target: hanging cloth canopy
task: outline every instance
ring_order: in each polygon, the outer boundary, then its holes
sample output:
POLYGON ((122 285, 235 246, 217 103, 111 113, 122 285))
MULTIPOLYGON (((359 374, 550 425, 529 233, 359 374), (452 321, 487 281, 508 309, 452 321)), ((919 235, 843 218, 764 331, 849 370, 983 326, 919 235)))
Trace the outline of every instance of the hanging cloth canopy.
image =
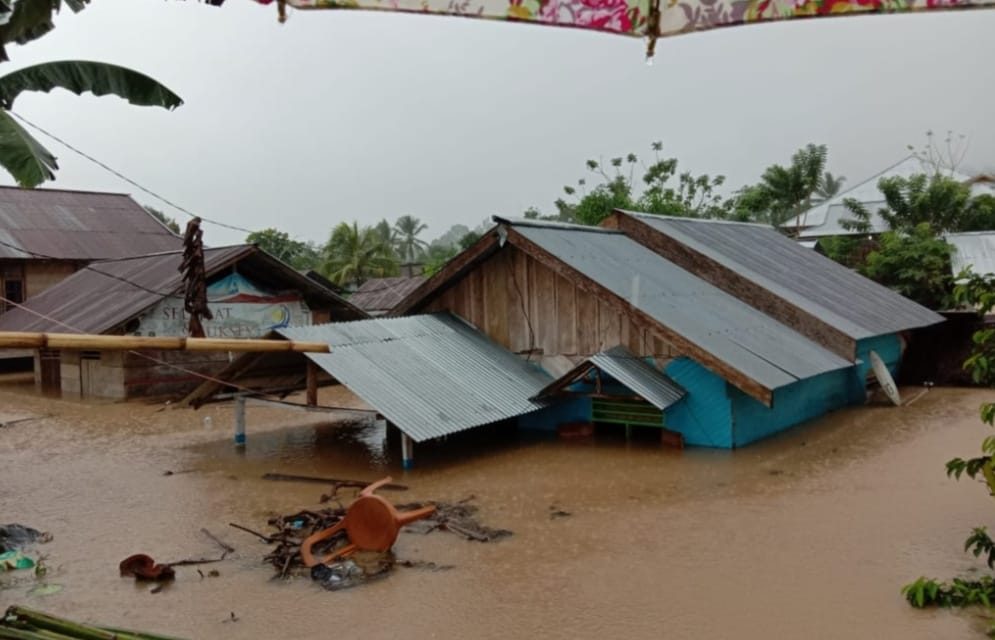
MULTIPOLYGON (((573 27, 637 37, 648 37, 648 56, 652 57, 656 38, 723 27, 790 19, 859 14, 878 14, 988 7, 995 7, 995 0, 663 0, 524 0, 464 0, 460 3, 449 0, 276 0, 281 21, 286 20, 286 6, 298 9, 350 9, 375 10, 494 19, 573 27)), ((274 0, 255 0, 262 4, 272 4, 274 0)))

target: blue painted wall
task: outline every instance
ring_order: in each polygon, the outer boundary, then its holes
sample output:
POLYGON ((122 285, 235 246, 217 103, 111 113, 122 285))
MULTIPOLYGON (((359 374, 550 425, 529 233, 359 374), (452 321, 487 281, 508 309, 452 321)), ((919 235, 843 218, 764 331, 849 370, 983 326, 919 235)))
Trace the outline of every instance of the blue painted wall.
POLYGON ((871 350, 876 351, 886 365, 892 375, 896 377, 901 361, 901 341, 897 334, 888 334, 864 339, 857 341, 856 356, 859 361, 853 371, 850 392, 850 399, 852 404, 863 403, 866 399, 866 381, 868 372, 872 369, 869 354, 871 350))
POLYGON ((773 397, 773 407, 769 408, 757 400, 730 385, 728 389, 732 404, 732 439, 734 448, 743 446, 850 404, 851 386, 854 368, 852 367, 805 379, 775 390, 773 397))
POLYGON ((666 373, 689 393, 683 399, 666 411, 665 416, 666 427, 683 435, 685 443, 689 445, 728 448, 733 447, 732 434, 732 409, 724 379, 691 359, 684 357, 672 361, 665 369, 666 373))

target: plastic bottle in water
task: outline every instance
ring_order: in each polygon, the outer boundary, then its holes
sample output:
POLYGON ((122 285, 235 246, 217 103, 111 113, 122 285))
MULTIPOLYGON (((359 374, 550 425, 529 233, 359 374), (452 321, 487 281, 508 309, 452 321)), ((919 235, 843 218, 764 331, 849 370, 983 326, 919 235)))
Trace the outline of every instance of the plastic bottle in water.
POLYGON ((211 429, 213 425, 213 421, 211 416, 205 416, 203 419, 203 424, 205 429, 211 429))

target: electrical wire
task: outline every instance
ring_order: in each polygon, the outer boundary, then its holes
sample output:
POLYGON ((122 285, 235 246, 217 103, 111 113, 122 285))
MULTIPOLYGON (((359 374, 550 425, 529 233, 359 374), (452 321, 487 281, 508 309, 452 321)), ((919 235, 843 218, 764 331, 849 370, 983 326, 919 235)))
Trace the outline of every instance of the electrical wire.
POLYGON ((198 217, 204 222, 232 230, 243 232, 249 234, 256 232, 252 230, 212 219, 194 213, 146 187, 76 147, 21 115, 13 111, 7 111, 25 124, 80 156, 86 159, 149 195, 171 207, 193 218, 198 217))

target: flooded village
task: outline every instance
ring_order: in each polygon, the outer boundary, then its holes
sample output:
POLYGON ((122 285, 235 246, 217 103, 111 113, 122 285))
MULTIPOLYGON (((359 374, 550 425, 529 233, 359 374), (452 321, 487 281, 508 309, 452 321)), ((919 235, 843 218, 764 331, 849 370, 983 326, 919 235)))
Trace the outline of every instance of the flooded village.
MULTIPOLYGON (((321 83, 301 80, 323 62, 307 55, 329 27, 341 14, 311 0, 174 2, 156 10, 108 0, 109 9, 51 2, 29 15, 24 0, 0 8, 0 44, 34 47, 47 58, 125 17, 170 26, 201 15, 204 23, 177 33, 177 61, 141 56, 160 77, 209 49, 200 30, 223 28, 257 65, 274 62, 245 43, 280 40, 279 72, 243 73, 249 63, 216 56, 236 87, 254 80, 281 96, 236 115, 223 82, 199 74, 184 97, 144 73, 97 61, 40 62, 0 78, 0 129, 9 121, 0 163, 15 184, 0 187, 0 640, 162 640, 351 637, 472 638, 962 638, 995 633, 995 547, 986 528, 995 488, 994 445, 995 174, 986 165, 995 150, 984 125, 897 149, 893 130, 857 151, 836 125, 811 133, 843 148, 838 157, 799 129, 733 154, 694 127, 668 125, 684 154, 736 174, 692 173, 659 141, 645 152, 578 161, 575 129, 504 157, 497 150, 518 120, 506 113, 501 128, 431 124, 417 95, 491 115, 521 81, 491 73, 494 84, 469 97, 418 64, 434 47, 399 45, 425 17, 398 16, 397 68, 357 61, 392 79, 367 95, 338 62, 321 83), (125 98, 118 133, 74 145, 30 120, 35 103, 15 97, 52 90, 125 98), (375 187, 355 165, 399 123, 407 127, 375 187), (370 109, 351 116, 355 131, 294 102, 338 85, 349 87, 327 109, 370 109), (529 201, 564 175, 552 166, 560 154, 587 170, 546 209, 529 201), (115 168, 96 157, 136 147, 154 129, 158 147, 115 168), (465 140, 492 140, 488 149, 442 152, 458 130, 465 140), (276 180, 233 169, 265 155, 276 180), (406 102, 377 92, 402 85, 411 102, 393 119, 380 111, 406 102), (224 172, 203 169, 218 152, 211 140, 229 140, 224 172), (201 152, 181 163, 175 153, 195 135, 201 152), (207 99, 174 129, 172 110, 207 99), (273 128, 245 137, 260 108, 273 128), (519 171, 521 153, 533 153, 529 181, 519 171), (501 190, 474 181, 501 174, 501 190), (301 163, 275 161, 299 149, 301 163), (61 168, 49 143, 70 159, 61 168), (257 27, 260 10, 276 20, 257 27)), ((463 8, 402 0, 387 10, 508 19, 640 37, 651 61, 671 35, 775 18, 764 8, 735 21, 719 11, 707 26, 687 7, 621 0, 617 7, 493 2, 463 8)), ((566 57, 536 88, 563 114, 609 112, 630 121, 617 95, 571 79, 566 57), (567 87, 585 87, 583 100, 563 94, 567 87)), ((663 101, 662 89, 641 87, 632 102, 634 135, 588 133, 592 145, 628 145, 648 128, 640 105, 663 101)), ((485 37, 515 25, 476 26, 467 59, 508 48, 485 37)), ((643 77, 683 78, 670 57, 643 77)), ((674 100, 691 123, 708 101, 674 100)), ((810 15, 784 5, 777 19, 810 15)), ((131 44, 107 44, 127 62, 131 44)))

